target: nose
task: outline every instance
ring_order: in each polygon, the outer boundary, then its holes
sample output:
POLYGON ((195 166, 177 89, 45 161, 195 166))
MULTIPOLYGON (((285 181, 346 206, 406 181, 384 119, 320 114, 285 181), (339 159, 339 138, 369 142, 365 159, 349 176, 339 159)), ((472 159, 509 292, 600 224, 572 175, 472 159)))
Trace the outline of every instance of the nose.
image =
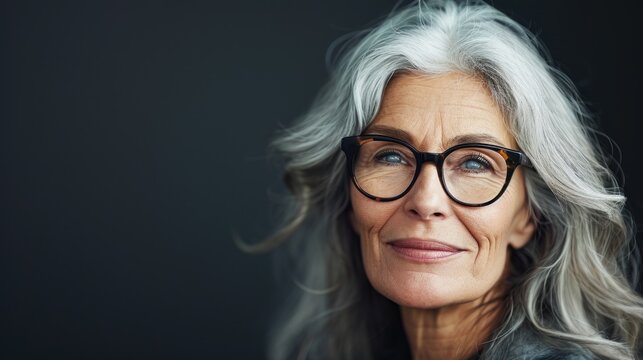
POLYGON ((415 218, 424 220, 445 218, 448 215, 450 207, 450 200, 448 196, 445 192, 439 178, 438 172, 435 164, 427 162, 423 165, 419 175, 410 191, 406 194, 405 199, 404 209, 406 213, 415 218))

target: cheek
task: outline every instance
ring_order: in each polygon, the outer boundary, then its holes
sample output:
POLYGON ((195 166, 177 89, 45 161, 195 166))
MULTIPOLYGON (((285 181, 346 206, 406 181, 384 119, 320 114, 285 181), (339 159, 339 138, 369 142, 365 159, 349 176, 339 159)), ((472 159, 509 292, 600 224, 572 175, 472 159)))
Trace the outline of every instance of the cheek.
POLYGON ((515 219, 520 218, 521 214, 526 211, 526 207, 523 194, 509 188, 502 198, 489 206, 478 208, 460 208, 456 210, 457 216, 475 241, 478 248, 475 260, 472 267, 472 274, 477 277, 498 277, 506 266, 510 241, 518 230, 515 219))
POLYGON ((509 246, 509 234, 511 231, 511 220, 509 219, 511 212, 507 212, 505 207, 499 206, 487 206, 487 207, 471 209, 465 209, 457 215, 477 245, 477 252, 471 268, 472 275, 477 278, 490 280, 499 278, 506 265, 509 246))
POLYGON ((350 195, 352 212, 350 218, 353 229, 361 237, 371 237, 378 234, 380 229, 388 222, 394 212, 396 207, 394 202, 377 202, 364 196, 352 186, 350 195))
POLYGON ((350 218, 353 229, 359 236, 363 262, 363 265, 368 277, 372 281, 381 277, 375 273, 385 273, 385 266, 382 253, 384 245, 381 238, 382 231, 389 223, 398 206, 395 202, 377 202, 367 198, 360 193, 353 187, 351 191, 351 202, 352 210, 350 218))
POLYGON ((470 271, 472 276, 479 279, 490 279, 499 277, 506 261, 507 247, 506 235, 503 232, 504 228, 499 220, 498 215, 486 208, 479 208, 473 211, 467 209, 460 214, 458 216, 470 235, 477 247, 473 263, 472 262, 470 271))

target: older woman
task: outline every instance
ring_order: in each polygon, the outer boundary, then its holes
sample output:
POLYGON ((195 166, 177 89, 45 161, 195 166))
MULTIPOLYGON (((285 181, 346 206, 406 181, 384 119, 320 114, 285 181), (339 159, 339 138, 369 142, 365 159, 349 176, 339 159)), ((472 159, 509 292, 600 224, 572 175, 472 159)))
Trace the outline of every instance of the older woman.
POLYGON ((530 32, 485 3, 460 5, 450 2, 420 2, 397 11, 347 49, 309 113, 274 142, 286 161, 286 181, 293 194, 292 217, 272 241, 287 239, 296 260, 295 276, 298 287, 274 333, 270 355, 275 358, 309 358, 524 359, 632 359, 640 349, 643 300, 631 289, 635 279, 629 278, 634 242, 631 227, 622 210, 625 199, 607 168, 584 121, 585 111, 569 81, 544 61, 530 32))

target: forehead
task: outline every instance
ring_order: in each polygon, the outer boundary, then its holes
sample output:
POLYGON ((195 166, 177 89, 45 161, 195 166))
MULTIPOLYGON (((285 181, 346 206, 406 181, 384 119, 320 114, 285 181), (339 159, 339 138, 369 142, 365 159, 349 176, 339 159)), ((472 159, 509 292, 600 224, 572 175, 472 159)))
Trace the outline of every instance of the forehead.
POLYGON ((516 147, 516 142, 506 126, 503 113, 493 99, 488 89, 480 79, 464 74, 453 73, 440 76, 430 76, 415 74, 401 74, 394 77, 386 88, 378 114, 364 133, 376 133, 398 137, 405 132, 408 139, 403 139, 420 149, 426 151, 442 151, 449 147, 462 142, 462 139, 482 139, 478 142, 490 143, 507 147, 516 147))

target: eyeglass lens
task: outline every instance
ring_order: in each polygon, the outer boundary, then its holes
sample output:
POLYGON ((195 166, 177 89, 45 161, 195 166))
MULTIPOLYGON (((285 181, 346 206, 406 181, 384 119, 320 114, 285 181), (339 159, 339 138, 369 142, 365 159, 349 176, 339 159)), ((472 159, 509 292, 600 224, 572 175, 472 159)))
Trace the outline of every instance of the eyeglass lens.
MULTIPOLYGON (((506 181, 508 169, 505 159, 498 152, 491 149, 476 147, 467 147, 458 149, 448 154, 443 163, 442 172, 445 189, 452 197, 461 202, 472 204, 482 204, 495 198, 502 190, 506 181)), ((385 198, 395 197, 406 191, 413 181, 416 172, 417 162, 413 151, 404 145, 388 141, 371 141, 361 145, 354 163, 354 174, 357 185, 364 191, 376 197, 385 198)))

